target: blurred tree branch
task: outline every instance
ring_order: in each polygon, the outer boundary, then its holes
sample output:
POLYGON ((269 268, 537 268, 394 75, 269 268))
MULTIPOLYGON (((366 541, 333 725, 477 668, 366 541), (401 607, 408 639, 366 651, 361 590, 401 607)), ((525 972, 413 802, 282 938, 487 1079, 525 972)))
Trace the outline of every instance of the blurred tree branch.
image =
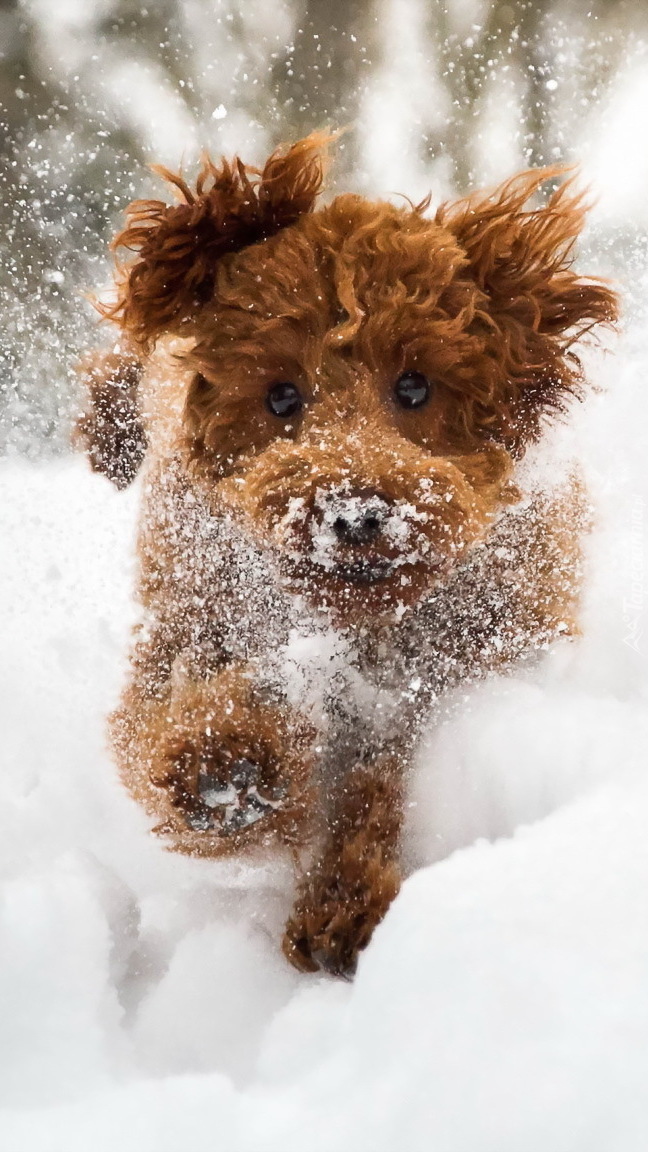
POLYGON ((550 91, 554 83, 552 72, 556 52, 552 37, 563 21, 575 38, 592 38, 593 29, 606 47, 605 64, 590 58, 586 48, 579 63, 582 70, 581 86, 588 96, 596 84, 600 93, 619 69, 625 44, 625 31, 641 15, 643 4, 629 0, 590 0, 585 3, 558 3, 553 0, 489 0, 469 23, 453 0, 427 0, 427 27, 433 54, 449 99, 450 113, 443 127, 429 127, 425 133, 431 155, 450 155, 457 190, 467 191, 475 179, 475 139, 484 128, 484 107, 493 79, 505 67, 514 69, 520 98, 521 155, 531 167, 552 162, 564 152, 554 134, 553 102, 550 91))
MULTIPOLYGON (((288 139, 325 127, 352 127, 359 114, 363 98, 371 80, 372 66, 378 55, 380 43, 376 5, 370 0, 303 0, 296 10, 294 38, 274 65, 271 81, 282 113, 284 138, 288 139)), ((358 161, 359 145, 355 134, 351 132, 340 146, 341 167, 347 175, 358 161)))

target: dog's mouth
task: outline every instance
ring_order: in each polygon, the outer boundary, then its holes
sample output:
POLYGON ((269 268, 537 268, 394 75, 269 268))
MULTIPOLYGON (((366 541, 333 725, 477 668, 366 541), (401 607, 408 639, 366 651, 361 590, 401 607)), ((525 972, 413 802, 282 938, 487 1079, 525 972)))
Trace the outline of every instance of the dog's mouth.
POLYGON ((324 566, 321 562, 321 557, 311 552, 293 554, 285 570, 299 583, 302 590, 318 598, 320 592, 335 595, 334 588, 356 589, 361 599, 364 593, 373 602, 375 595, 392 597, 397 594, 407 599, 415 588, 431 587, 446 576, 453 564, 453 559, 431 549, 423 555, 419 553, 387 556, 375 552, 364 554, 357 551, 330 557, 324 566))
POLYGON ((329 575, 352 584, 376 584, 392 577, 395 570, 394 562, 384 558, 374 558, 364 557, 360 559, 341 561, 333 565, 329 570, 329 575))

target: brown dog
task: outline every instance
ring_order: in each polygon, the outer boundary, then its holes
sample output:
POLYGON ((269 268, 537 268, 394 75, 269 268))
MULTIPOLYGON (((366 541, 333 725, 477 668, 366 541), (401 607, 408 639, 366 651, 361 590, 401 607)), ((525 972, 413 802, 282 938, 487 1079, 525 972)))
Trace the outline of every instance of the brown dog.
POLYGON ((125 784, 158 822, 157 831, 177 850, 214 858, 274 844, 289 846, 300 874, 296 902, 286 928, 283 950, 298 968, 348 973, 399 889, 399 837, 407 775, 419 727, 440 691, 529 654, 575 628, 583 502, 576 480, 550 491, 521 492, 513 468, 550 418, 584 387, 573 343, 596 324, 614 320, 617 300, 609 287, 573 272, 570 257, 586 208, 566 183, 541 208, 528 209, 528 200, 557 170, 523 172, 496 191, 426 213, 427 204, 403 207, 347 194, 314 211, 322 180, 322 138, 311 137, 270 158, 262 173, 241 164, 204 165, 194 190, 169 172, 181 202, 136 201, 116 242, 137 254, 119 276, 117 303, 105 311, 124 331, 128 352, 94 361, 88 375, 91 402, 78 427, 93 464, 121 486, 133 477, 146 450, 140 537, 140 598, 146 614, 132 657, 132 676, 111 729, 125 784))

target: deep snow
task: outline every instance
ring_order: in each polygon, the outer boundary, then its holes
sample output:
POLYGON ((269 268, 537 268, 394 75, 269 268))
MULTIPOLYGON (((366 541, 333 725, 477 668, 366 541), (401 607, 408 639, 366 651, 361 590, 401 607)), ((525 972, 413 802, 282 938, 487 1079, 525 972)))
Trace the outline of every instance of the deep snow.
MULTIPOLYGON (((276 946, 291 893, 289 878, 276 863, 252 867, 186 860, 166 854, 118 783, 103 742, 103 717, 117 697, 132 611, 129 598, 136 489, 119 495, 75 459, 38 467, 11 460, 0 466, 2 663, 0 671, 0 859, 3 903, 0 924, 0 1148, 17 1152, 363 1152, 645 1152, 648 1143, 648 803, 645 615, 646 451, 645 326, 638 316, 610 357, 593 359, 593 374, 610 389, 577 414, 568 436, 585 457, 600 515, 592 541, 583 640, 551 650, 537 669, 481 685, 425 741, 409 807, 408 855, 415 870, 366 952, 353 985, 294 973, 276 946)), ((647 286, 636 277, 636 299, 647 286)))

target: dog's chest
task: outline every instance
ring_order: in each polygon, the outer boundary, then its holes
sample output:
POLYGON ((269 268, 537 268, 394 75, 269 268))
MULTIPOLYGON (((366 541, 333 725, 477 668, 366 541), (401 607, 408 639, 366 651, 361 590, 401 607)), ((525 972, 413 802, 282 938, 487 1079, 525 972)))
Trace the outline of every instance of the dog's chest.
MULTIPOLYGON (((309 608, 307 601, 289 595, 282 586, 272 555, 253 543, 237 522, 226 516, 216 517, 188 490, 175 507, 176 560, 174 574, 178 595, 186 599, 188 612, 196 621, 197 646, 203 645, 206 632, 213 630, 228 660, 253 663, 260 681, 311 716, 325 741, 348 746, 349 755, 395 740, 408 741, 442 693, 493 669, 500 668, 540 648, 560 632, 560 620, 541 610, 540 570, 530 561, 542 553, 534 538, 544 529, 536 511, 525 509, 503 517, 484 544, 473 550, 468 561, 416 608, 391 623, 364 622, 353 628, 338 631, 309 608)), ((552 568, 553 583, 564 581, 567 590, 574 573, 552 568)))

